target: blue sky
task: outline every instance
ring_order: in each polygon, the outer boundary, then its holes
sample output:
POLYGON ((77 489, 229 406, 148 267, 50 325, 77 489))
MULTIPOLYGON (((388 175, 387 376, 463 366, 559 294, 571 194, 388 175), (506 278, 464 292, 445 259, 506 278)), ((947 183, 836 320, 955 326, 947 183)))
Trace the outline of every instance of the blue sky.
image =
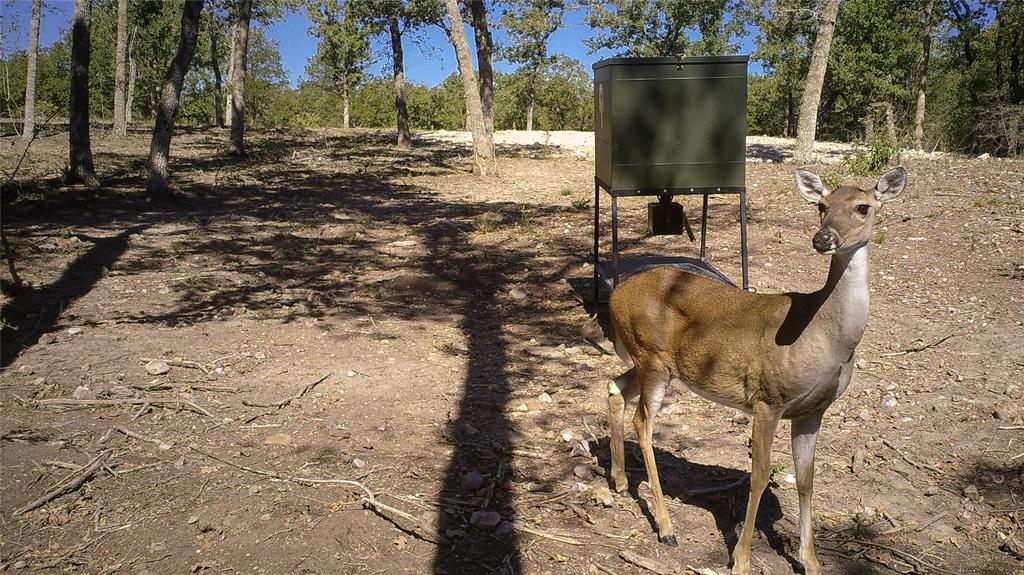
MULTIPOLYGON (((442 31, 435 26, 427 26, 406 37, 405 46, 406 77, 411 81, 432 86, 440 82, 457 69, 453 51, 442 31)), ((280 42, 282 61, 293 86, 302 78, 307 60, 315 51, 316 41, 307 34, 309 24, 304 8, 267 27, 268 36, 280 42)), ((591 55, 582 41, 594 33, 583 21, 584 10, 577 10, 566 15, 563 25, 550 39, 549 50, 550 54, 564 54, 581 61, 588 70, 596 60, 614 55, 611 51, 600 51, 591 55)), ((31 13, 31 0, 0 0, 0 28, 4 30, 3 46, 5 51, 26 49, 28 41, 28 30, 31 13), (15 27, 13 32, 7 29, 12 22, 15 27)), ((40 28, 40 45, 46 47, 57 41, 69 27, 73 9, 73 0, 46 0, 40 28)), ((378 57, 372 71, 377 74, 390 66, 390 45, 379 41, 374 44, 374 55, 378 57)), ((749 35, 742 39, 741 53, 748 54, 753 51, 753 36, 749 35)), ((508 39, 500 28, 493 31, 494 41, 500 45, 508 39)), ((501 61, 495 63, 496 69, 506 72, 512 71, 512 67, 501 61)), ((760 65, 751 61, 750 73, 760 73, 760 65)), ((497 14, 492 14, 492 21, 497 20, 497 14)), ((467 35, 472 44, 472 33, 467 35)))

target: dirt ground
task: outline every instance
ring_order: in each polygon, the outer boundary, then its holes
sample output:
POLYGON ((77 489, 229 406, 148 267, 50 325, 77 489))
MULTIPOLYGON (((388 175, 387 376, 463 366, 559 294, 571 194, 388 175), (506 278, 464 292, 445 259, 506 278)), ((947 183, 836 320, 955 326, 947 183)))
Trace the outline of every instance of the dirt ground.
MULTIPOLYGON (((36 140, 3 206, 3 226, 17 254, 23 288, 14 289, 4 268, 0 444, 0 570, 21 573, 290 573, 605 574, 725 572, 746 502, 748 419, 677 388, 656 424, 657 459, 681 545, 667 548, 656 541, 640 451, 627 432, 628 497, 607 493, 606 384, 623 368, 582 336, 590 313, 593 165, 588 155, 541 145, 502 144, 497 179, 474 177, 466 147, 422 137, 411 152, 391 149, 386 133, 252 131, 249 160, 225 159, 226 131, 196 130, 175 136, 171 167, 180 202, 151 204, 143 194, 147 133, 116 140, 93 135, 102 192, 61 186, 67 135, 36 140), (20 512, 63 485, 65 493, 20 512), (625 560, 632 553, 652 561, 646 568, 625 560), (708 496, 696 492, 731 484, 737 487, 708 496)), ((815 510, 819 554, 828 575, 907 573, 1022 574, 1024 429, 1020 408, 1024 364, 1024 162, 946 157, 903 161, 911 173, 908 191, 880 214, 872 255, 872 310, 852 386, 827 414, 818 447, 815 510)), ((762 143, 748 166, 751 285, 761 292, 818 289, 829 263, 810 249, 817 214, 797 196, 784 152, 762 143)), ((786 423, 773 450, 773 481, 762 500, 754 551, 755 568, 770 574, 797 573, 798 506, 786 423)), ((732 198, 712 199, 709 257, 726 275, 739 280, 738 215, 732 198)), ((645 237, 645 200, 620 204, 625 254, 696 254, 684 237, 645 237)), ((874 183, 870 178, 846 177, 842 162, 817 165, 827 182, 874 183)), ((10 138, 0 141, 0 168, 10 172, 22 149, 10 138)), ((689 215, 700 214, 699 200, 685 199, 689 215)))

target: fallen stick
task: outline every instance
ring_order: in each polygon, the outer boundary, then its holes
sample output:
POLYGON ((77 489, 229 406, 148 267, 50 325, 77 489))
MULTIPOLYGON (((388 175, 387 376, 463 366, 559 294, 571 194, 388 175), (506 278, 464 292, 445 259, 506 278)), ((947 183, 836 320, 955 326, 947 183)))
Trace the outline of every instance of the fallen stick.
POLYGON ((703 496, 720 493, 732 490, 740 486, 749 481, 749 475, 745 475, 737 480, 726 485, 688 490, 686 492, 686 497, 703 496))
POLYGON ((308 384, 297 393, 279 401, 270 403, 265 403, 246 400, 242 398, 242 404, 246 406, 267 408, 274 407, 280 409, 288 405, 293 401, 300 398, 321 383, 330 377, 333 373, 329 373, 313 383, 308 384))
POLYGON ((908 463, 917 468, 928 470, 943 474, 943 471, 937 467, 931 464, 923 463, 918 462, 912 459, 888 440, 889 439, 883 439, 884 444, 892 449, 908 463))
POLYGON ((342 479, 329 479, 311 478, 292 476, 273 471, 263 470, 243 465, 202 450, 194 444, 190 444, 189 448, 193 451, 214 460, 219 461, 237 469, 258 475, 309 486, 324 484, 344 485, 358 489, 364 493, 362 500, 364 506, 368 507, 400 529, 407 531, 397 521, 388 516, 385 512, 391 513, 412 523, 415 529, 414 533, 425 540, 438 544, 446 542, 443 537, 430 534, 424 527, 418 518, 405 512, 380 502, 372 490, 364 484, 358 481, 342 479))
POLYGON ((936 346, 953 337, 961 334, 956 332, 952 332, 938 339, 931 343, 912 347, 901 351, 879 354, 883 357, 895 357, 923 351, 936 346))
POLYGON ((157 445, 162 450, 166 450, 171 448, 171 445, 156 439, 150 438, 139 433, 120 426, 115 426, 110 429, 121 433, 128 437, 134 438, 139 440, 157 445))
POLYGON ((201 363, 189 360, 175 359, 151 358, 140 358, 140 361, 145 364, 151 361, 156 361, 163 362, 171 366, 193 368, 204 372, 204 374, 209 375, 212 370, 207 366, 201 363))
POLYGON ((183 384, 177 385, 163 382, 160 382, 148 385, 132 385, 128 387, 142 391, 165 391, 178 389, 182 387, 187 387, 193 390, 201 391, 233 393, 239 391, 235 387, 220 385, 194 384, 183 384))
POLYGON ((531 527, 520 521, 515 521, 513 524, 513 528, 518 531, 520 531, 551 540, 574 545, 585 545, 588 543, 567 536, 551 533, 531 527))
POLYGON ((212 413, 192 402, 178 399, 137 399, 133 398, 123 399, 83 399, 61 398, 38 400, 28 400, 30 404, 59 407, 111 407, 125 405, 147 405, 165 408, 185 408, 199 414, 212 417, 212 413))
POLYGON ((675 575, 676 570, 666 565, 659 561, 646 557, 640 555, 627 550, 621 550, 618 555, 626 562, 661 575, 675 575))
POLYGON ((104 450, 83 467, 66 477, 47 493, 13 512, 13 516, 19 516, 38 508, 61 496, 76 490, 89 480, 96 471, 105 465, 112 452, 111 450, 104 450))
POLYGON ((912 561, 918 565, 949 575, 960 575, 959 573, 942 568, 928 562, 910 553, 891 546, 873 542, 854 539, 829 539, 829 541, 855 544, 874 547, 889 551, 905 559, 912 561))

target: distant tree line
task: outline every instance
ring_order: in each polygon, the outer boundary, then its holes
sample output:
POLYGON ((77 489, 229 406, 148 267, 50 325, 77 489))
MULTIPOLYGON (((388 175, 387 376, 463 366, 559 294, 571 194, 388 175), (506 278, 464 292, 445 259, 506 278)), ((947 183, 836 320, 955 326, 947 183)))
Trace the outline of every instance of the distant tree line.
MULTIPOLYGON (((593 33, 583 41, 593 50, 636 57, 736 53, 743 35, 754 35, 754 58, 764 71, 749 78, 748 119, 749 133, 802 137, 807 147, 814 139, 907 145, 922 148, 1005 155, 1024 154, 1024 2, 1011 0, 611 0, 602 3, 568 0, 205 0, 76 0, 76 21, 89 23, 87 77, 78 106, 86 105, 90 121, 111 121, 116 134, 130 124, 156 125, 163 104, 174 104, 173 122, 232 127, 230 154, 244 155, 244 125, 303 127, 353 126, 395 128, 397 146, 409 146, 408 129, 471 129, 479 157, 493 156, 493 129, 592 129, 593 111, 590 72, 578 61, 549 51, 548 44, 569 12, 580 10, 593 33), (445 31, 460 65, 438 86, 420 86, 405 79, 404 53, 414 34, 433 25, 445 31), (263 28, 298 8, 305 8, 318 48, 299 87, 290 87, 277 44, 266 36, 263 28), (165 98, 173 56, 186 47, 179 97, 165 98), (190 5, 198 19, 193 47, 181 45, 190 5), (494 71, 493 61, 509 62, 516 71, 506 74, 494 71), (491 29, 503 29, 506 42, 494 44, 491 29), (370 74, 376 61, 384 63, 382 75, 370 74), (465 32, 474 35, 474 55, 465 32)), ((37 117, 73 118, 68 95, 76 93, 74 70, 86 71, 74 55, 76 38, 85 39, 84 28, 75 24, 65 37, 49 47, 2 54, 0 115, 25 118, 26 139, 37 117)))

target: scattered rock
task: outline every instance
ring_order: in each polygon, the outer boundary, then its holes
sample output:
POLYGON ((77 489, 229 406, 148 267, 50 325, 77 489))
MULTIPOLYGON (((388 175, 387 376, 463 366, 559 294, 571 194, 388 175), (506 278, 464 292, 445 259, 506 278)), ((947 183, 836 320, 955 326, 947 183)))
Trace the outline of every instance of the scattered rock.
POLYGON ((881 405, 883 408, 892 409, 898 406, 898 402, 896 398, 890 395, 886 395, 881 401, 881 405))
POLYGON ((569 355, 575 355, 579 353, 580 353, 580 348, 575 346, 571 347, 566 347, 564 350, 565 353, 569 355))
POLYGON ((358 374, 354 371, 349 370, 346 374, 347 377, 354 377, 358 374))
POLYGON ((791 474, 786 474, 783 479, 784 483, 787 485, 791 486, 795 486, 796 484, 796 479, 795 475, 791 474))
POLYGON ((963 490, 964 496, 972 501, 979 501, 981 496, 979 490, 977 486, 973 484, 968 484, 963 490))
POLYGON ((592 457, 588 440, 582 439, 576 442, 575 442, 571 451, 570 456, 576 457, 577 456, 588 457, 592 457))
POLYGON ((524 403, 528 411, 535 411, 543 409, 543 404, 539 401, 535 400, 531 400, 524 403))
POLYGON ((732 422, 738 425, 744 425, 750 423, 751 419, 749 415, 741 411, 737 411, 732 418, 732 422))
POLYGON ((856 369, 862 370, 867 368, 869 366, 868 361, 862 358, 857 360, 856 361, 854 365, 856 369))
POLYGON ((49 345, 57 342, 57 338, 56 334, 52 333, 44 333, 39 340, 40 344, 49 345))
POLYGON ((549 394, 545 392, 543 392, 538 396, 537 400, 541 403, 552 403, 553 400, 549 394))
POLYGON ((74 326, 76 327, 71 327, 66 330, 66 332, 70 335, 78 335, 84 332, 84 328, 79 326, 74 326))
POLYGON ((503 537, 507 537, 513 535, 515 530, 512 522, 505 520, 500 522, 494 531, 494 535, 503 537))
POLYGON ((26 568, 28 565, 27 561, 23 560, 17 560, 12 566, 13 568, 18 570, 26 568))
POLYGON ((19 374, 26 375, 32 375, 34 372, 34 368, 29 365, 21 365, 18 369, 19 374))
POLYGON ((95 399, 96 395, 91 389, 85 386, 79 386, 72 392, 72 398, 81 400, 88 399, 95 399))
POLYGON ((469 522, 471 526, 479 529, 490 530, 495 528, 502 520, 501 516, 499 513, 492 511, 476 511, 471 514, 469 522))
POLYGON ((268 445, 283 446, 289 445, 291 443, 291 439, 290 435, 283 433, 278 434, 274 434, 269 436, 264 440, 264 444, 268 445))
POLYGON ((416 240, 399 240, 391 242, 386 245, 393 247, 413 247, 420 243, 416 240))
POLYGON ((559 432, 559 436, 563 442, 571 442, 575 437, 573 431, 568 427, 563 429, 559 432))
POLYGON ((614 497, 608 487, 604 485, 597 485, 591 490, 596 500, 604 507, 611 507, 614 502, 614 497))
POLYGON ((467 344, 461 341, 459 341, 452 344, 453 348, 464 353, 469 351, 467 344))
POLYGON ((146 372, 151 375, 162 375, 168 373, 170 370, 170 365, 164 361, 156 360, 150 360, 145 366, 146 372))
POLYGON ((526 300, 528 298, 528 294, 524 291, 518 288, 511 288, 508 293, 509 297, 515 301, 521 302, 526 300))
POLYGON ((582 362, 576 365, 576 371, 581 372, 588 372, 593 370, 593 366, 585 362, 582 362))
POLYGON ((365 461, 359 458, 355 458, 352 460, 352 464, 357 468, 362 469, 366 465, 365 461))
POLYGON ((992 409, 992 413, 993 417, 1000 420, 1009 421, 1014 419, 1019 415, 1020 411, 1019 405, 1015 402, 1010 400, 1004 400, 995 404, 992 409))
POLYGON ((586 481, 590 481, 594 479, 594 473, 591 466, 586 464, 581 464, 575 466, 573 470, 575 476, 586 481))
POLYGON ((1016 384, 1010 384, 1005 387, 1004 394, 1012 399, 1020 400, 1024 397, 1024 393, 1021 386, 1016 384))
POLYGON ((474 470, 463 474, 461 481, 462 490, 473 491, 480 489, 483 484, 484 478, 479 472, 474 470))
POLYGON ((44 377, 40 377, 34 380, 33 379, 32 385, 35 387, 41 387, 47 384, 47 379, 44 377))
POLYGON ((982 160, 987 160, 991 158, 990 154, 986 152, 978 156, 977 155, 977 159, 982 160))
POLYGON ((940 490, 937 486, 933 485, 929 485, 924 489, 923 494, 929 497, 939 494, 940 490))
POLYGON ((863 450, 859 448, 855 450, 851 459, 851 471, 854 475, 858 474, 863 467, 864 463, 865 454, 863 450))
POLYGON ((858 419, 865 422, 872 420, 872 415, 868 409, 862 409, 858 412, 857 417, 858 419))

